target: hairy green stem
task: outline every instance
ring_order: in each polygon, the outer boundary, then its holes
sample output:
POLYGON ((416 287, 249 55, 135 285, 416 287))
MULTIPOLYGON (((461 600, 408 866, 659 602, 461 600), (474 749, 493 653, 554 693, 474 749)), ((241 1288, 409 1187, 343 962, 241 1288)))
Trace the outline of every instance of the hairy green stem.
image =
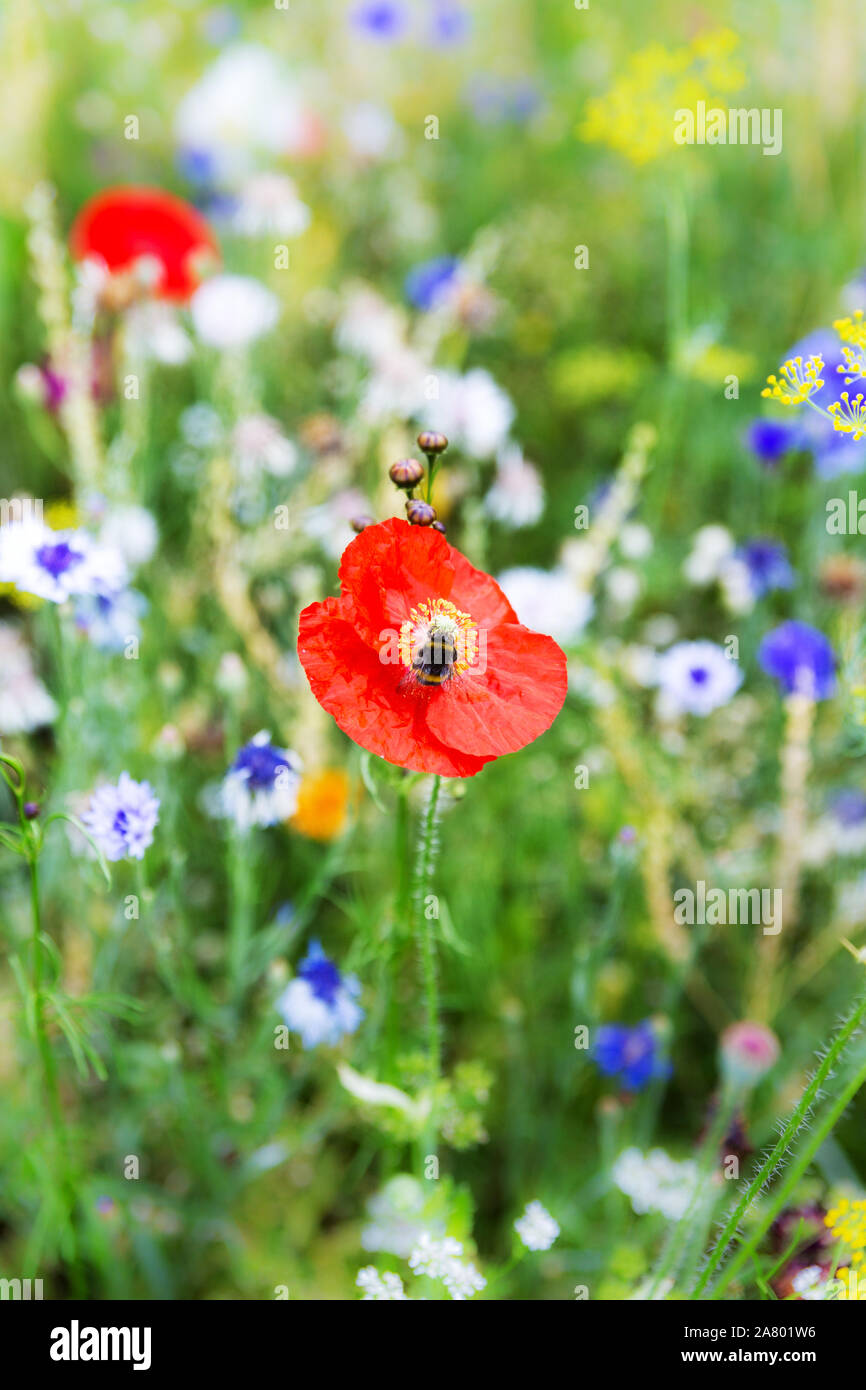
POLYGON ((425 993, 428 1059, 431 1087, 438 1081, 441 1067, 441 1032, 440 1027, 435 933, 433 925, 435 918, 429 911, 427 901, 437 848, 437 831, 438 807, 441 788, 441 776, 434 775, 424 814, 414 886, 414 912, 418 945, 422 966, 425 993))
POLYGON ((753 1254, 770 1226, 788 1202, 802 1177, 822 1145, 832 1132, 851 1102, 866 1082, 866 1060, 856 1071, 837 1099, 827 1109, 818 1124, 814 1126, 783 1182, 778 1185, 754 1230, 730 1261, 709 1291, 711 1298, 718 1299, 753 1254))
POLYGON ((834 1068, 851 1038, 866 1018, 866 993, 835 1036, 823 1060, 805 1089, 795 1110, 786 1125, 778 1141, 751 1181, 725 1224, 703 1271, 689 1295, 689 1299, 699 1299, 719 1267, 730 1245, 735 1238, 740 1222, 756 1197, 775 1170, 807 1116, 825 1081, 834 1068))

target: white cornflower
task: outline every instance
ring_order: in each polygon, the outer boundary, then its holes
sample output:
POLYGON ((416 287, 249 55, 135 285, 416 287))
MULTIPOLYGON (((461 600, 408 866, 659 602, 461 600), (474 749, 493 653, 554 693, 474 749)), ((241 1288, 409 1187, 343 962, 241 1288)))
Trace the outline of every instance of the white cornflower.
POLYGON ((57 716, 57 707, 33 669, 31 654, 17 629, 11 625, 0 622, 0 735, 13 735, 27 732, 52 723, 57 716))
POLYGON ((279 316, 279 301, 263 284, 254 278, 240 275, 222 274, 205 281, 194 294, 190 303, 193 325, 200 340, 209 346, 222 350, 238 349, 250 344, 274 328, 279 316))
POLYGON ((539 1251, 549 1249, 560 1234, 560 1227, 556 1221, 537 1199, 527 1204, 522 1216, 514 1222, 514 1228, 522 1242, 528 1250, 539 1251))
POLYGON ((501 451, 497 460, 497 472, 492 486, 485 499, 485 508, 492 517, 502 523, 517 529, 535 524, 544 510, 544 487, 538 471, 532 463, 526 460, 520 447, 512 444, 501 451))
POLYGON ((82 530, 54 531, 39 520, 25 520, 0 527, 0 582, 12 583, 20 590, 58 604, 64 603, 74 595, 113 595, 125 586, 127 574, 122 555, 112 547, 100 545, 82 530))
POLYGON ((505 445, 515 416, 515 408, 509 397, 484 368, 475 368, 463 375, 448 371, 438 372, 439 399, 428 404, 421 412, 422 423, 428 428, 434 428, 446 434, 450 441, 475 459, 491 458, 505 445))
POLYGON ((722 647, 710 641, 702 640, 693 642, 679 642, 659 657, 656 670, 657 682, 665 703, 673 713, 691 713, 704 717, 729 701, 742 683, 743 675, 736 661, 730 658, 722 647))
POLYGON ((409 1301, 399 1275, 389 1272, 380 1274, 373 1265, 361 1268, 356 1278, 356 1284, 363 1292, 363 1301, 409 1301))
POLYGON ((235 466, 240 477, 250 478, 263 471, 277 477, 287 477, 294 471, 298 460, 298 452, 295 446, 283 433, 278 422, 267 415, 259 414, 245 417, 238 421, 232 433, 231 441, 235 466))
POLYGON ((254 174, 241 185, 238 196, 238 202, 231 219, 232 229, 239 234, 248 237, 268 235, 289 238, 294 238, 302 234, 310 224, 311 214, 309 207, 301 201, 293 180, 284 174, 266 172, 254 174))
POLYGON ((498 577, 498 581, 523 625, 550 636, 563 645, 571 644, 579 638, 593 613, 593 600, 589 594, 577 586, 571 576, 561 569, 547 571, 527 566, 518 566, 505 571, 498 577))

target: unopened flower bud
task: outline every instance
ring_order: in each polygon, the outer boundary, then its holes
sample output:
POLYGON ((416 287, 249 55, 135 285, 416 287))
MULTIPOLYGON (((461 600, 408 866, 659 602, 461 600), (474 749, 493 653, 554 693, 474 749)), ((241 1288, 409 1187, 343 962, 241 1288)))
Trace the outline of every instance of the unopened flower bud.
POLYGON ((376 524, 375 519, 366 515, 360 515, 350 519, 350 525, 353 531, 359 534, 361 532, 369 526, 376 524))
POLYGON ((442 522, 438 520, 431 523, 432 528, 443 535, 447 535, 446 525, 442 522))
POLYGON ((727 1079, 737 1084, 751 1086, 756 1085, 777 1062, 780 1052, 779 1043, 774 1033, 763 1024, 747 1020, 731 1024, 722 1035, 720 1045, 722 1070, 727 1079))
POLYGON ((436 510, 430 504, 419 499, 409 499, 406 504, 406 514, 411 525, 430 526, 437 520, 436 510))
POLYGON ((38 802, 28 801, 23 804, 23 814, 27 820, 33 820, 37 818, 40 813, 41 808, 38 802))
POLYGON ((389 468, 389 476, 397 487, 410 490, 416 487, 421 481, 424 476, 424 467, 419 461, 413 458, 406 458, 396 462, 389 468))
POLYGON ((442 454, 448 447, 449 441, 445 435, 438 432, 426 431, 419 434, 416 440, 421 451, 428 455, 442 454))

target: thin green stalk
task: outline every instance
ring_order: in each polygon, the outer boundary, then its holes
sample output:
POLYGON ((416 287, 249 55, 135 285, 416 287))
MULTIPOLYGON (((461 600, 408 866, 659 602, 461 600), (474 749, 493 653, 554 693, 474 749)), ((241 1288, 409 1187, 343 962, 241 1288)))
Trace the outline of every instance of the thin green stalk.
POLYGON ((689 1299, 699 1299, 719 1267, 731 1243, 735 1238, 741 1219, 776 1168, 807 1116, 824 1083, 836 1065, 847 1044, 866 1018, 866 993, 859 1004, 837 1033, 820 1065, 813 1076, 775 1146, 762 1164, 729 1217, 715 1243, 714 1248, 700 1277, 689 1294, 689 1299))
POLYGON ((770 1226, 788 1202, 796 1187, 822 1145, 829 1136, 856 1095, 866 1083, 866 1060, 864 1060, 840 1095, 827 1110, 818 1124, 814 1126, 793 1164, 787 1171, 785 1179, 776 1189, 770 1201, 762 1212, 761 1220, 752 1233, 729 1262, 709 1292, 713 1299, 719 1298, 753 1254, 770 1226))
POLYGON ((425 996, 428 1058, 431 1087, 438 1081, 441 1067, 441 1043, 435 934, 433 924, 435 917, 429 913, 427 902, 437 847, 437 816, 442 777, 434 775, 424 815, 416 870, 414 899, 416 932, 422 967, 425 996))
POLYGON ((253 888, 253 834, 249 832, 245 834, 233 828, 230 843, 231 910, 229 944, 229 978, 232 1003, 237 1007, 243 994, 245 981, 244 972, 252 934, 254 901, 253 888))
POLYGON ((699 1153, 694 1184, 687 1209, 673 1227, 646 1295, 647 1299, 651 1299, 664 1279, 669 1275, 675 1278, 683 1261, 684 1254, 696 1244, 695 1234, 699 1234, 701 1247, 709 1222, 706 1217, 707 1202, 704 1193, 717 1158, 719 1145, 728 1130, 736 1102, 736 1093, 726 1087, 719 1099, 718 1106, 699 1153))

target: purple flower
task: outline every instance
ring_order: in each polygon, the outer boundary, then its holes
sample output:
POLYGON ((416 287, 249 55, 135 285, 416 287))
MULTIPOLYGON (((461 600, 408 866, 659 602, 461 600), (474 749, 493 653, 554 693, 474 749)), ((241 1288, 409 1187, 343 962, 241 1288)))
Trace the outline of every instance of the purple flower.
POLYGON ((267 731, 262 731, 241 748, 222 782, 222 811, 243 833, 253 826, 271 826, 287 819, 295 813, 301 777, 301 764, 296 754, 290 750, 274 746, 267 731))
POLYGON ((431 17, 431 41, 437 44, 446 45, 460 42, 468 36, 471 26, 470 16, 466 9, 450 0, 434 0, 433 13, 431 17))
POLYGON ((849 788, 837 792, 832 799, 830 809, 832 815, 837 822, 844 827, 851 827, 863 824, 866 819, 866 794, 856 788, 849 788))
POLYGON ((82 816, 82 822, 108 860, 114 862, 127 857, 140 861, 153 840, 153 832, 158 821, 159 801, 154 795, 150 784, 146 782, 136 783, 125 770, 115 785, 110 784, 98 788, 93 794, 88 811, 82 816))
POLYGON ((835 689, 835 657, 828 639, 816 628, 792 619, 780 625, 765 636, 758 650, 758 661, 763 670, 778 680, 786 694, 801 693, 817 700, 827 698, 835 689))
POLYGON ((413 268, 406 277, 405 290, 408 299, 419 309, 426 311, 439 307, 456 283, 460 268, 460 262, 454 257, 439 257, 423 263, 413 268))
POLYGON ((659 1039, 650 1021, 645 1020, 633 1027, 615 1024, 605 1025, 598 1029, 593 1057, 603 1075, 620 1077, 623 1085, 630 1090, 639 1090, 652 1079, 668 1075, 671 1067, 661 1056, 659 1039))
POLYGON ((403 35, 408 25, 408 13, 406 7, 395 0, 363 0, 352 12, 351 18, 354 25, 361 33, 373 39, 385 42, 398 39, 403 35))
POLYGON ((745 443, 762 464, 772 467, 776 465, 784 455, 796 447, 801 440, 802 432, 799 424, 760 418, 752 422, 745 433, 745 443))
POLYGON ((772 590, 792 588, 794 580, 794 573, 790 565, 784 545, 764 538, 747 542, 735 552, 736 558, 742 562, 748 571, 750 586, 755 597, 760 598, 772 590))

